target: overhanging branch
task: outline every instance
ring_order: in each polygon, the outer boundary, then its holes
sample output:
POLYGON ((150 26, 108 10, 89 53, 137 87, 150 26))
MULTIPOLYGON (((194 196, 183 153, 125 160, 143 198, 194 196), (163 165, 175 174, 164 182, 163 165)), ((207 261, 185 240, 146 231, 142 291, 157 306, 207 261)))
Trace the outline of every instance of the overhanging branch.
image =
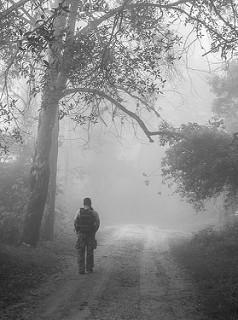
POLYGON ((229 43, 234 41, 232 40, 233 41, 229 40, 229 41, 221 34, 214 28, 206 23, 206 22, 198 17, 194 16, 193 17, 190 13, 183 9, 182 8, 175 7, 170 9, 174 9, 172 10, 177 11, 184 15, 189 19, 195 22, 200 24, 207 30, 212 34, 216 35, 217 38, 224 41, 224 43, 229 42, 229 43))
POLYGON ((119 102, 104 92, 96 89, 84 88, 76 88, 74 89, 67 89, 63 91, 62 97, 64 97, 71 94, 80 93, 91 93, 105 99, 113 104, 119 109, 136 121, 145 134, 151 143, 155 141, 151 138, 153 136, 162 135, 170 132, 165 132, 165 130, 151 131, 149 130, 143 120, 135 113, 129 110, 125 107, 119 102))
POLYGON ((122 87, 118 86, 116 88, 121 91, 126 93, 128 95, 134 99, 138 100, 139 101, 146 107, 148 111, 153 111, 158 118, 162 118, 161 117, 158 111, 152 106, 144 99, 130 92, 126 89, 122 87))
POLYGON ((130 1, 127 2, 116 8, 112 9, 99 18, 92 21, 86 26, 79 31, 79 34, 86 34, 91 31, 95 29, 101 24, 112 17, 116 14, 126 9, 136 9, 146 7, 156 7, 162 9, 167 9, 174 8, 177 6, 188 3, 192 2, 188 0, 179 0, 177 1, 165 4, 157 3, 148 3, 150 2, 140 3, 130 4, 130 1))
MULTIPOLYGON (((27 23, 32 25, 34 26, 36 21, 24 8, 23 4, 22 6, 18 7, 20 8, 14 9, 16 10, 20 9, 21 13, 22 11, 24 15, 19 15, 23 21, 24 20, 27 23)), ((13 0, 9 0, 13 6, 14 4, 15 6, 15 2, 13 0)))
POLYGON ((10 7, 4 11, 0 14, 0 20, 6 17, 7 15, 16 10, 27 3, 28 2, 31 0, 21 0, 19 1, 18 2, 14 4, 10 7))

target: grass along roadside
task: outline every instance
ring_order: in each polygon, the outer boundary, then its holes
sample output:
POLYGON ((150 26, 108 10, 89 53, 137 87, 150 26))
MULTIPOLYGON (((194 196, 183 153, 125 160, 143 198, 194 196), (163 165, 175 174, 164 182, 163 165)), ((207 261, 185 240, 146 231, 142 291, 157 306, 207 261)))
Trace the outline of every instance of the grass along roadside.
POLYGON ((193 280, 196 289, 204 312, 210 320, 231 320, 238 319, 238 225, 228 227, 221 231, 214 231, 210 228, 201 231, 194 235, 193 238, 184 240, 178 243, 171 243, 171 250, 178 263, 187 270, 193 280))
POLYGON ((60 273, 66 267, 67 259, 67 255, 74 255, 74 243, 69 239, 65 239, 63 240, 59 240, 52 242, 41 242, 37 248, 22 246, 15 247, 6 245, 0 245, 0 313, 9 308, 15 305, 21 305, 24 301, 25 296, 31 293, 32 290, 39 287, 43 283, 48 280, 49 276, 60 273))

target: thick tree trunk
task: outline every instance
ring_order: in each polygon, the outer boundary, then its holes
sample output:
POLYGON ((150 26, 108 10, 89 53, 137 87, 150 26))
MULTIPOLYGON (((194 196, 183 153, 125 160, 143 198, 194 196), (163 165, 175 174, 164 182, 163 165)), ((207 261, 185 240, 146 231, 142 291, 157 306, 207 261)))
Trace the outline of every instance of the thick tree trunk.
MULTIPOLYGON (((62 97, 62 92, 66 86, 68 69, 72 60, 73 53, 71 49, 71 45, 74 39, 74 34, 77 12, 79 4, 79 0, 69 0, 65 2, 70 5, 70 14, 65 11, 55 19, 55 35, 54 40, 49 48, 49 66, 45 77, 46 81, 43 93, 43 97, 39 119, 37 142, 34 159, 31 172, 31 180, 32 180, 30 197, 28 203, 23 229, 22 242, 35 247, 39 239, 41 223, 47 197, 50 172, 50 154, 53 129, 58 111, 59 102, 62 97), (64 39, 66 28, 68 31, 65 41, 64 39), (68 19, 66 18, 68 14, 68 19)), ((55 4, 59 5, 64 0, 56 0, 55 4)))
POLYGON ((55 211, 56 188, 57 184, 57 169, 58 149, 58 145, 59 123, 59 119, 56 119, 55 124, 52 135, 52 143, 50 155, 50 177, 48 189, 48 193, 47 200, 45 205, 44 214, 44 223, 42 227, 42 238, 45 240, 52 241, 54 238, 54 233, 55 211))
POLYGON ((22 241, 33 246, 37 244, 39 237, 40 227, 43 214, 48 191, 48 187, 50 171, 50 166, 49 162, 52 138, 52 134, 58 109, 58 105, 60 97, 55 91, 48 89, 42 102, 42 108, 39 116, 38 135, 37 143, 31 173, 31 191, 24 223, 22 241))

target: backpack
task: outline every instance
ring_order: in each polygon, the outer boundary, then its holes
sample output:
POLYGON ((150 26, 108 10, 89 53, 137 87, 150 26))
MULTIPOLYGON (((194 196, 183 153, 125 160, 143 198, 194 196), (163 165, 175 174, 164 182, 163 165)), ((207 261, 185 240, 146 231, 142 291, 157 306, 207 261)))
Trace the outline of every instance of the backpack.
POLYGON ((87 233, 93 233, 95 230, 95 219, 93 213, 93 211, 89 209, 80 208, 80 212, 77 216, 74 223, 75 229, 78 234, 78 232, 87 233))

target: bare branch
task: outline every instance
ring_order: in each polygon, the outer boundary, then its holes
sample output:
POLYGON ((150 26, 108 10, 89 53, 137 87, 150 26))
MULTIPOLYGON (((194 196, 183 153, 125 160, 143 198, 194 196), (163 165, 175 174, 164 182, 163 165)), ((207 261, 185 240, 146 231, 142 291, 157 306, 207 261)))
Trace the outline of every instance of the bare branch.
POLYGON ((63 97, 75 93, 91 93, 107 100, 117 107, 119 109, 136 121, 143 131, 151 143, 155 141, 151 138, 153 136, 162 135, 170 132, 165 132, 165 130, 151 131, 149 130, 143 120, 135 113, 129 110, 125 107, 119 102, 112 97, 108 95, 104 92, 96 89, 84 88, 77 88, 73 89, 67 89, 63 91, 62 96, 63 97))
POLYGON ((230 0, 231 8, 232 8, 233 16, 234 25, 236 26, 236 18, 237 14, 236 9, 234 6, 233 0, 230 0))
POLYGON ((215 13, 223 23, 227 26, 237 34, 237 30, 226 20, 224 19, 217 9, 213 2, 214 1, 210 1, 211 4, 215 13))
POLYGON ((91 31, 95 29, 101 24, 112 17, 116 14, 126 9, 134 9, 146 7, 156 7, 162 9, 166 9, 175 8, 175 7, 183 4, 190 3, 190 1, 188 0, 181 0, 177 1, 165 4, 155 3, 143 3, 129 4, 129 1, 118 7, 111 10, 99 18, 92 21, 88 23, 88 25, 83 28, 78 32, 81 34, 86 34, 91 31))
MULTIPOLYGON (((35 21, 36 22, 34 18, 25 10, 23 6, 20 7, 15 10, 19 10, 18 9, 22 11, 27 17, 27 18, 22 15, 19 16, 27 23, 32 24, 30 25, 35 25, 35 21)), ((8 0, 14 5, 16 3, 12 0, 8 0)))
POLYGON ((215 30, 215 29, 210 26, 209 26, 205 23, 206 22, 202 20, 197 17, 194 17, 192 16, 187 12, 183 9, 181 8, 171 8, 174 9, 176 11, 178 11, 182 13, 189 18, 194 21, 199 23, 204 26, 207 30, 214 34, 219 38, 221 39, 225 42, 227 42, 227 39, 225 38, 215 30))
POLYGON ((162 118, 161 117, 158 111, 152 106, 144 99, 136 95, 131 93, 126 89, 122 87, 117 87, 117 89, 122 91, 124 92, 131 97, 138 100, 139 101, 146 107, 148 111, 153 111, 158 118, 162 118))
POLYGON ((0 20, 4 18, 12 12, 16 10, 27 3, 28 2, 31 0, 21 0, 19 1, 11 6, 11 7, 7 9, 2 13, 0 15, 0 20))

